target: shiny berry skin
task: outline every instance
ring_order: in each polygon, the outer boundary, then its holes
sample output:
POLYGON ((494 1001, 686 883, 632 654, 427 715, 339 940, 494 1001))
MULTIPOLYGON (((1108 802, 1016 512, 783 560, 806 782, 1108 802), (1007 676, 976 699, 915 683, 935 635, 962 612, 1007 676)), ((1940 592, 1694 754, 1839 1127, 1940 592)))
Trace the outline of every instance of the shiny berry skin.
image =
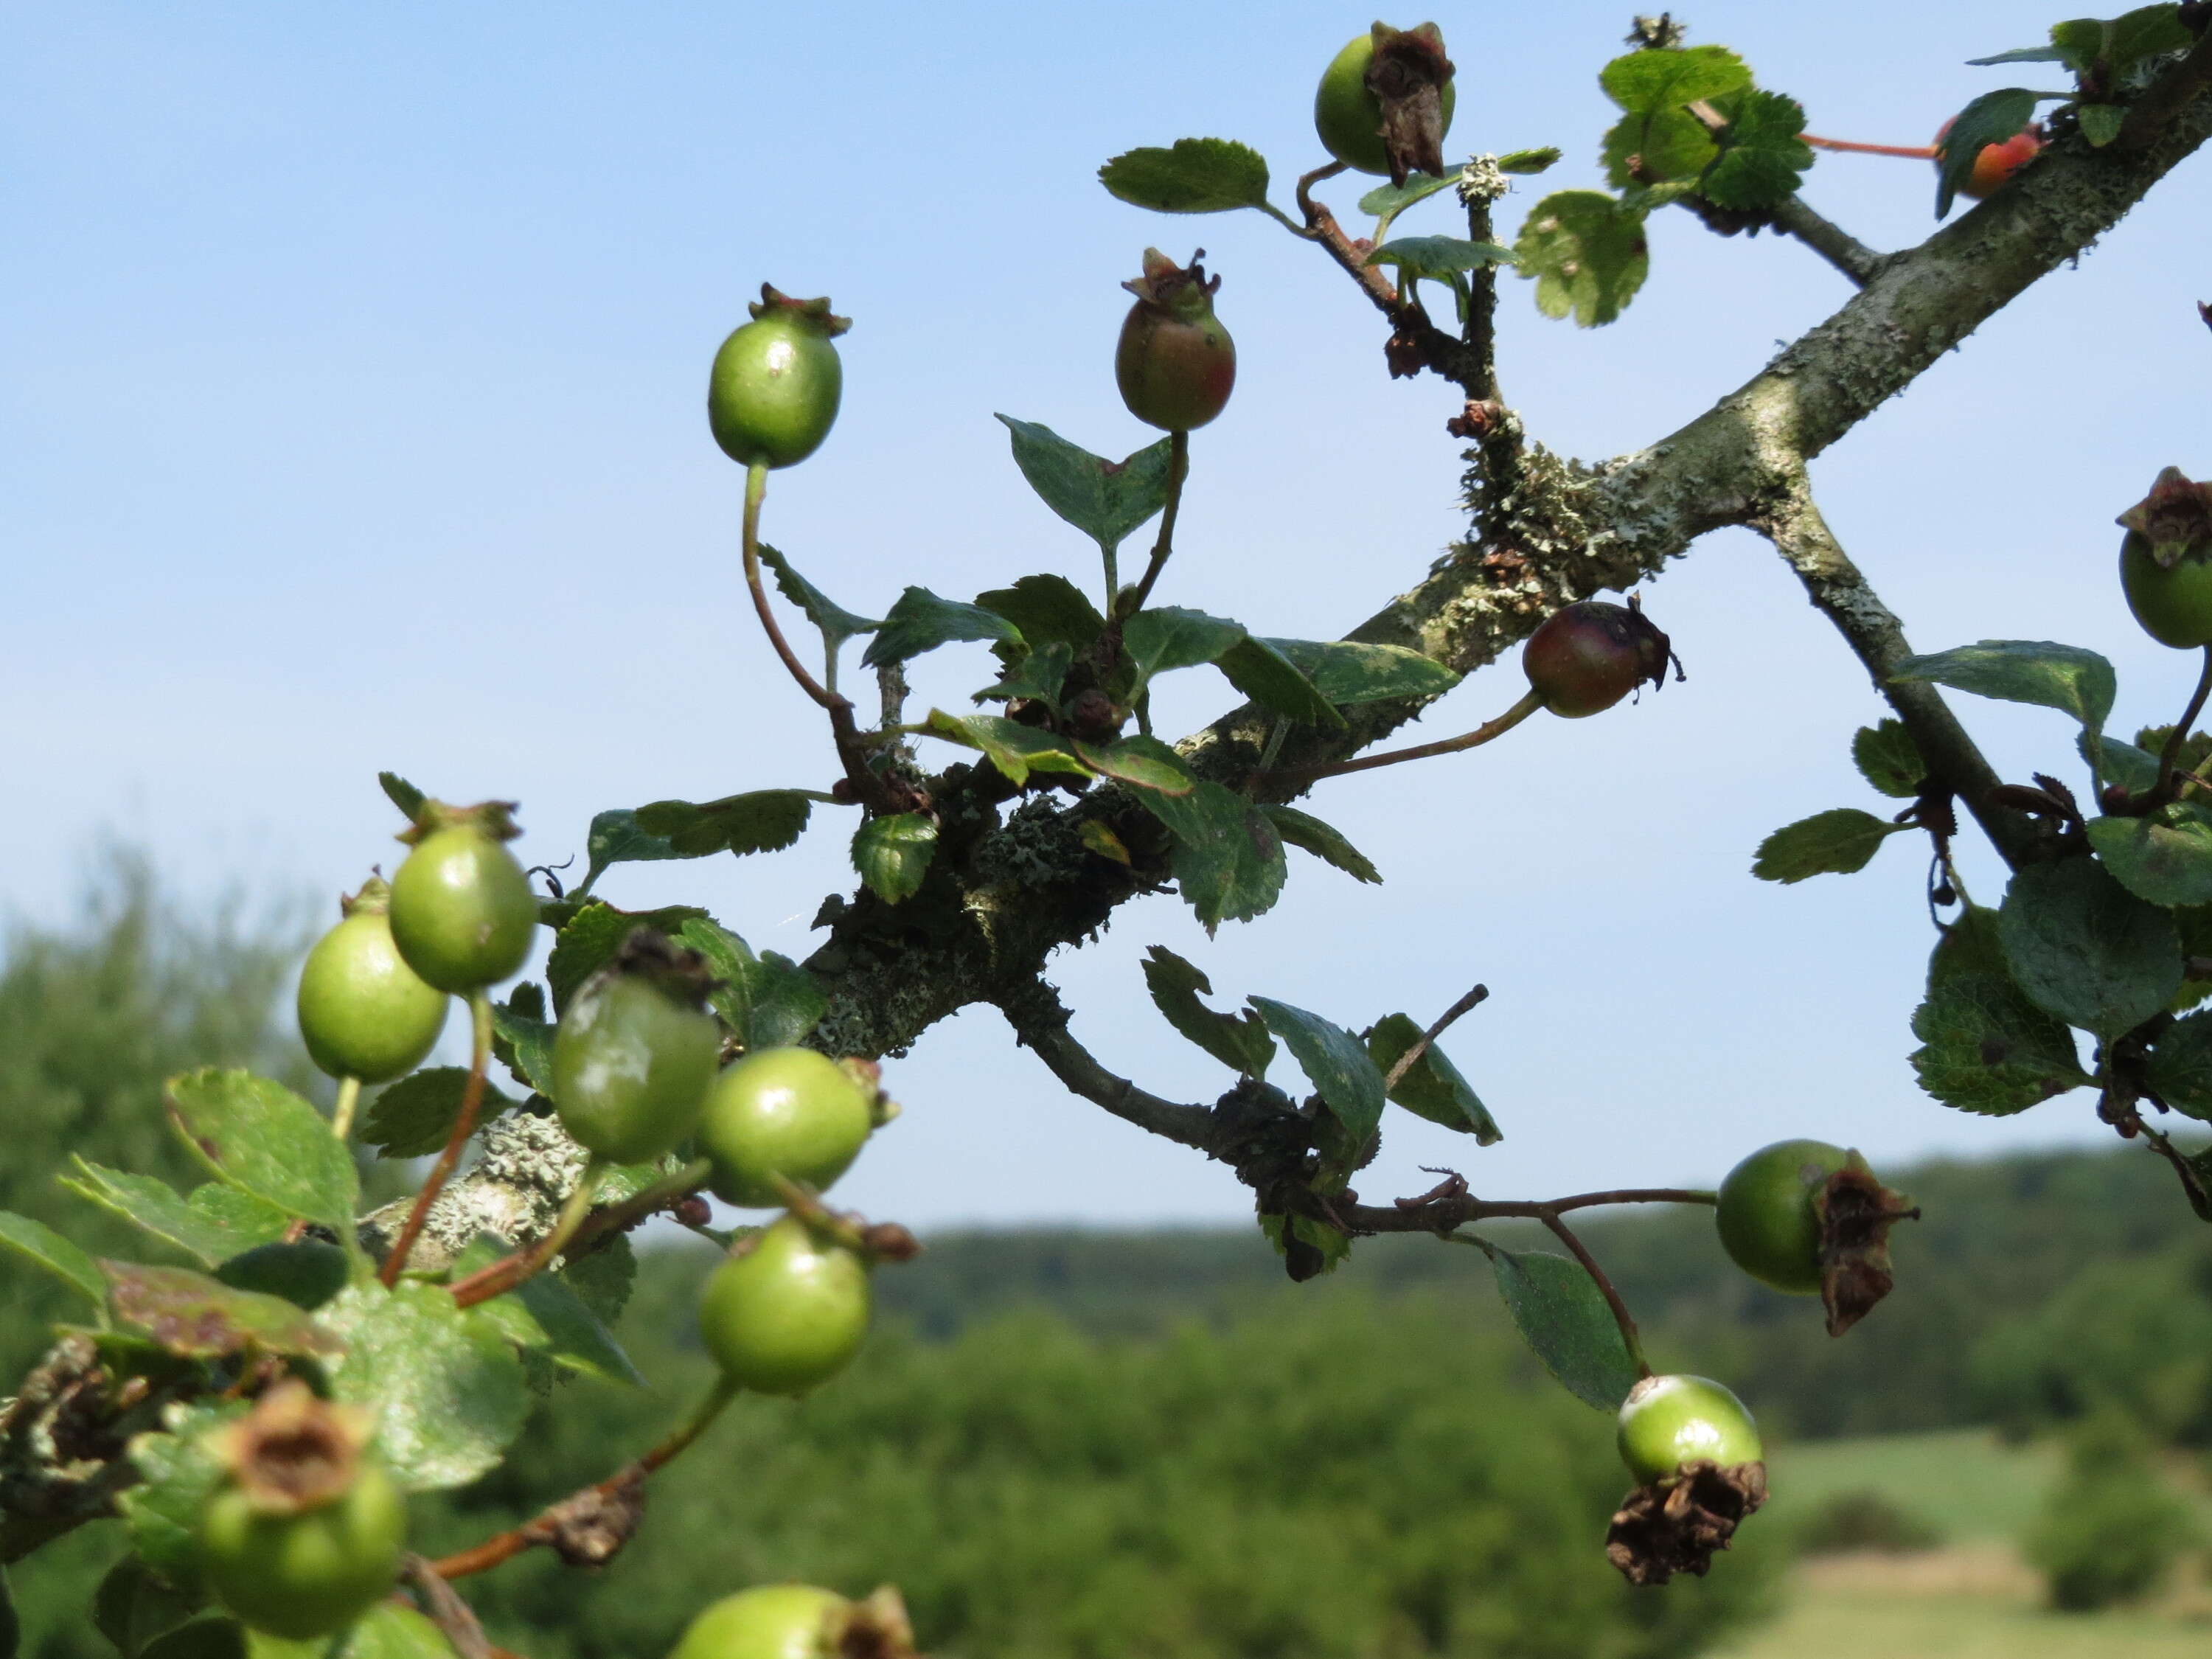
MULTIPOLYGON (((1365 83, 1376 52, 1372 33, 1362 33, 1346 44, 1324 70, 1315 97, 1314 120, 1317 137, 1334 159, 1358 172, 1387 177, 1390 172, 1389 154, 1382 131, 1383 117, 1381 101, 1365 83)), ((1442 128, 1448 132, 1455 107, 1455 85, 1447 79, 1440 89, 1442 128)))
POLYGON ((1233 340, 1212 312, 1212 295, 1219 288, 1220 277, 1206 278, 1196 253, 1189 268, 1180 268, 1154 248, 1144 254, 1144 276, 1122 285, 1138 298, 1124 321, 1115 355, 1115 381, 1127 408, 1141 421, 1169 431, 1188 431, 1208 423, 1221 413, 1235 386, 1236 355, 1233 340))
POLYGON ((762 1394, 801 1395, 842 1370, 857 1351, 866 1332, 871 1306, 869 1269, 856 1250, 819 1234, 799 1216, 787 1215, 774 1223, 714 1273, 704 1291, 700 1315, 703 1342, 729 1381, 762 1394))
POLYGON ((834 1062, 812 1049, 775 1047, 748 1054, 724 1071, 713 1085, 697 1129, 699 1151, 714 1163, 711 1189, 726 1202, 747 1207, 777 1207, 786 1201, 775 1179, 779 1175, 818 1193, 826 1191, 853 1162, 874 1127, 871 1093, 834 1062))
POLYGON ((345 1491, 328 1504, 292 1514, 265 1513, 235 1486, 219 1490, 204 1510, 200 1529, 201 1557, 208 1581, 218 1600, 250 1628, 301 1641, 340 1632, 393 1589, 405 1535, 402 1495, 380 1467, 363 1462, 345 1491))
POLYGON ((529 955, 538 919, 538 902, 523 868, 499 840, 465 823, 433 830, 418 841, 392 879, 389 921, 393 939, 406 963, 425 981, 443 992, 467 993, 507 979, 519 970, 529 955))
POLYGON ((617 973, 599 977, 579 992, 560 1021, 552 1051, 552 1094, 562 1127, 580 1146, 611 1162, 630 1164, 658 1159, 693 1131, 719 1064, 720 1034, 714 1018, 643 975, 617 973))
POLYGON ((389 887, 374 878, 346 905, 346 915, 312 949, 304 965, 295 1002, 300 1030, 312 1060, 325 1073, 370 1084, 386 1082, 414 1070, 430 1052, 443 1028, 449 1005, 447 994, 425 982, 403 959, 393 940, 388 913, 389 887))
POLYGON ((724 453, 742 465, 763 463, 772 468, 784 468, 808 458, 825 440, 837 416, 842 395, 842 363, 832 340, 849 328, 849 320, 830 315, 827 299, 798 301, 764 284, 762 301, 749 307, 753 320, 735 329, 716 353, 710 374, 708 405, 711 430, 724 453))
POLYGON ((2121 582, 2130 611, 2143 630, 2158 641, 2173 648, 2193 648, 2212 644, 2212 558, 2185 556, 2169 568, 2153 558, 2150 538, 2132 529, 2125 535, 2119 556, 2121 582))
POLYGON ((714 1602, 695 1618, 669 1659, 839 1659, 841 1638, 850 1619, 852 1604, 833 1592, 797 1583, 753 1588, 714 1602))
POLYGON ((1749 1412, 1729 1389, 1708 1379, 1681 1374, 1644 1378, 1632 1389, 1620 1409, 1618 1440, 1620 1455, 1634 1479, 1644 1486, 1671 1479, 1686 1462, 1709 1462, 1725 1468, 1764 1461, 1763 1446, 1749 1412))
MULTIPOLYGON (((1976 200, 1986 199, 2039 155, 2045 143, 2039 131, 2032 126, 2002 142, 1985 145, 1978 154, 1968 179, 1960 185, 1958 193, 1976 200)), ((1944 161, 1942 150, 1953 123, 1947 121, 1936 137, 1936 166, 1941 170, 1944 161)))
POLYGON ((1624 606, 1601 601, 1581 601, 1566 606, 1542 624, 1525 644, 1522 665, 1531 685, 1551 712, 1566 718, 1583 718, 1610 708, 1644 681, 1662 685, 1671 653, 1667 636, 1650 624, 1636 605, 1624 606))
POLYGON ((1814 1200, 1832 1176, 1846 1166, 1850 1156, 1845 1149, 1810 1139, 1793 1139, 1772 1145, 1750 1155, 1732 1170, 1719 1188, 1715 1224, 1728 1255, 1747 1274, 1774 1289, 1793 1294, 1814 1294, 1821 1291, 1820 1219, 1814 1200))

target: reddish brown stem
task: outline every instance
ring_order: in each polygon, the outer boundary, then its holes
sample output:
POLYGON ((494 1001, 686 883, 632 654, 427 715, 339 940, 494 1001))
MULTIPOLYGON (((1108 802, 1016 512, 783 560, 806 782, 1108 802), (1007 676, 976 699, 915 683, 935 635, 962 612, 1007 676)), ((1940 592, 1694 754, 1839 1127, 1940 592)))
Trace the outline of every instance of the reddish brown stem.
POLYGON ((1876 155, 1926 161, 1937 160, 1940 152, 1933 146, 1905 146, 1886 145, 1829 138, 1803 132, 1800 137, 1808 145, 1837 152, 1876 155))
MULTIPOLYGON (((712 1166, 706 1160, 699 1160, 582 1223, 568 1242, 570 1255, 579 1255, 611 1232, 626 1230, 675 1200, 694 1192, 704 1184, 712 1166)), ((490 1299, 518 1285, 544 1265, 552 1254, 540 1244, 513 1253, 471 1273, 448 1287, 459 1305, 465 1309, 490 1299)))
POLYGON ((1265 775, 1259 781, 1263 788, 1285 784, 1302 787, 1321 780, 1465 750, 1484 744, 1513 728, 1544 706, 1540 694, 1533 689, 1504 714, 1461 736, 1429 744, 1313 767, 1286 769, 1265 775))
POLYGON ((396 1284, 427 1221, 431 1208, 458 1163, 460 1154, 475 1128, 483 1098, 491 1046, 492 1017, 488 989, 478 986, 469 994, 473 1032, 471 1064, 455 1121, 437 1161, 418 1194, 401 1230, 386 1256, 378 1276, 387 1289, 396 1284))
POLYGON ((1617 1323, 1628 1352, 1643 1378, 1654 1374, 1643 1352, 1637 1325, 1616 1288, 1581 1241, 1554 1210, 1545 1206, 1537 1218, 1565 1245, 1603 1296, 1617 1323))

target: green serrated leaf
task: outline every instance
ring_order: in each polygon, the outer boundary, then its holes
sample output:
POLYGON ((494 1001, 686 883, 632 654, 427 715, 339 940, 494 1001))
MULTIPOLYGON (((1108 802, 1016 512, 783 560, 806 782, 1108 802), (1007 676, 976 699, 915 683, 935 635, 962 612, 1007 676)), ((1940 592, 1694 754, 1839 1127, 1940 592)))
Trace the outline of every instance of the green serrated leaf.
POLYGON ((191 1269, 100 1260, 96 1265, 106 1281, 110 1309, 119 1325, 143 1332, 166 1351, 189 1358, 207 1358, 258 1352, 328 1358, 342 1352, 342 1344, 293 1303, 276 1296, 234 1288, 191 1269))
POLYGON ((2181 984, 2183 963, 2176 927, 2170 914, 2133 896, 2093 859, 2073 858, 2023 867, 2012 877, 2000 915, 1998 934, 2012 979, 2030 1000, 2046 1012, 2108 1040, 2123 1034, 2165 1007, 2181 984))
POLYGON ((1382 878, 1372 863, 1332 826, 1316 817, 1285 805, 1262 803, 1261 809, 1285 842, 1298 847, 1364 883, 1380 884, 1382 878))
MULTIPOLYGON (((1502 1133, 1471 1085, 1437 1046, 1431 1044, 1389 1091, 1388 1098, 1425 1119, 1457 1132, 1474 1134, 1479 1146, 1490 1146, 1502 1139, 1502 1133)), ((1367 1033, 1366 1048, 1376 1071, 1387 1079, 1391 1070, 1419 1039, 1422 1030, 1408 1015, 1398 1012, 1380 1021, 1367 1033)))
POLYGON ((493 1005, 494 1053, 520 1085, 550 1097, 552 1047, 556 1028, 544 1018, 545 1003, 543 988, 526 981, 515 986, 505 1002, 493 1005))
POLYGON ((1993 699, 2052 708, 2073 717, 2093 738, 2102 731, 2116 696, 2116 678, 2110 662, 2094 652, 2046 641, 1984 641, 1974 645, 1904 659, 1891 672, 1891 684, 1928 681, 1993 699))
MULTIPOLYGON (((1105 619, 1086 595, 1064 577, 1048 574, 1023 577, 1010 588, 979 593, 975 602, 1013 624, 1035 652, 1053 645, 1065 646, 1072 654, 1087 648, 1105 630, 1105 619)), ((1127 464, 1133 467, 1152 450, 1141 451, 1127 464)))
POLYGON ((2212 1121, 2212 1012, 2197 1012, 2179 1019, 2160 1035, 2150 1050, 2144 1079, 2158 1099, 2174 1110, 2200 1120, 2212 1121))
POLYGON ((847 640, 873 632, 884 625, 880 621, 866 618, 838 606, 804 579, 778 550, 762 543, 757 549, 761 561, 775 573, 777 586, 785 598, 799 607, 822 634, 832 651, 847 640))
POLYGON ((1862 727, 1855 733, 1851 750, 1854 762, 1863 776, 1878 793, 1893 799, 1908 799, 1917 798, 1928 770, 1909 732, 1895 719, 1883 719, 1875 726, 1862 727))
POLYGON ((791 788, 746 792, 701 804, 665 799, 635 809, 634 820, 640 830, 665 838, 677 858, 695 858, 726 851, 740 855, 780 850, 793 843, 808 823, 815 798, 808 792, 791 788))
POLYGON ((345 1355, 331 1367, 334 1397, 367 1410, 376 1424, 375 1444, 397 1482, 410 1492, 444 1490, 468 1484, 497 1466, 528 1414, 531 1398, 521 1364, 493 1322, 459 1307, 443 1287, 404 1279, 390 1291, 374 1281, 350 1285, 315 1315, 317 1321, 345 1345, 345 1355))
POLYGON ((1449 281, 1461 272, 1514 263, 1514 251, 1497 244, 1438 235, 1396 238, 1370 252, 1364 262, 1368 264, 1395 266, 1404 280, 1425 278, 1449 281))
MULTIPOLYGON (((541 1273, 532 1276, 513 1291, 478 1304, 476 1310, 519 1347, 543 1353, 553 1364, 582 1376, 626 1387, 643 1388, 647 1381, 608 1329, 558 1273, 541 1273)), ((495 1237, 483 1233, 456 1257, 448 1277, 456 1280, 507 1255, 508 1247, 495 1237)), ((602 1190, 601 1201, 617 1201, 608 1197, 602 1190)))
POLYGON ((162 1409, 162 1431, 138 1435, 129 1443, 128 1455, 141 1476, 140 1483, 120 1492, 117 1499, 137 1557, 168 1583, 189 1593, 200 1581, 198 1526, 208 1500, 227 1477, 226 1469, 206 1443, 207 1434, 240 1419, 249 1407, 242 1400, 210 1406, 170 1405, 162 1409))
POLYGON ((647 911, 624 912, 594 898, 583 904, 560 930, 546 964, 546 979, 556 1015, 564 1013, 576 993, 591 976, 610 963, 632 933, 641 927, 671 936, 686 921, 706 915, 704 910, 694 906, 672 906, 647 911))
POLYGON ((1951 122, 1938 155, 1938 187, 1935 216, 1940 220, 1948 215, 1960 190, 1965 185, 1982 150, 1990 144, 2004 143, 2016 135, 2033 118, 2039 98, 2033 91, 2014 88, 1989 92, 1971 101, 1951 122))
POLYGON ((1621 117, 1604 137, 1601 150, 1607 181, 1620 188, 1694 181, 1713 163, 1720 150, 1713 135, 1705 124, 1681 108, 1663 108, 1644 112, 1631 112, 1621 117))
POLYGON ((1176 841, 1170 864, 1182 895, 1211 935, 1223 921, 1254 919, 1273 906, 1287 874, 1281 839, 1270 819, 1244 797, 1212 781, 1203 781, 1186 795, 1172 795, 1146 789, 1134 797, 1166 826, 1176 841))
POLYGON ((86 1296, 97 1309, 106 1306, 107 1285, 94 1257, 47 1224, 15 1212, 0 1210, 0 1246, 49 1273, 86 1296))
POLYGON ((898 664, 951 642, 984 641, 1015 645, 1025 644, 1018 630, 1002 617, 978 605, 945 599, 916 586, 906 588, 864 653, 863 665, 871 668, 898 664))
POLYGON ((202 1595, 168 1584, 135 1555, 125 1554, 104 1577, 94 1594, 90 1612, 94 1626, 117 1648, 124 1659, 136 1659, 147 1644, 194 1616, 205 1606, 202 1595))
POLYGON ((1030 651, 997 683, 973 696, 977 703, 994 701, 1035 700, 1058 709, 1066 677, 1072 666, 1073 651, 1065 642, 1051 641, 1030 651))
POLYGON ((2101 103, 2089 103, 2077 106, 2076 114, 2081 131, 2094 149, 2106 147, 2118 137, 2125 123, 2126 112, 2123 106, 2101 103))
POLYGON ((933 708, 924 726, 931 734, 981 750, 1012 783, 1025 785, 1032 771, 1055 771, 1088 776, 1088 769, 1073 750, 1073 743, 1040 729, 999 715, 957 715, 933 708))
POLYGON ((686 921, 676 933, 678 942, 705 955, 719 985, 709 995, 710 1005, 747 1050, 795 1045, 809 1036, 828 1010, 828 999, 812 973, 775 951, 756 955, 742 938, 704 917, 686 921))
POLYGON ((1692 47, 1635 51, 1613 59, 1600 71, 1600 84, 1609 98, 1622 109, 1634 113, 1679 107, 1750 88, 1752 73, 1735 53, 1722 46, 1710 45, 1692 47))
POLYGON ((1094 771, 1119 783, 1171 795, 1188 794, 1198 782, 1170 746, 1154 738, 1139 734, 1103 745, 1074 744, 1078 756, 1094 771))
POLYGON ((2065 62, 2067 56, 2065 50, 2056 45, 2014 49, 1988 57, 1967 60, 1969 66, 1997 66, 2018 63, 2065 62))
POLYGON ((1555 319, 1571 316, 1579 327, 1594 327, 1615 320, 1648 276, 1649 261, 1643 214, 1597 190, 1556 191, 1532 209, 1516 243, 1518 273, 1536 282, 1536 304, 1542 313, 1555 319))
POLYGON ((1240 143, 1216 138, 1182 138, 1169 148, 1139 148, 1113 158, 1099 169, 1099 182, 1116 198, 1140 207, 1167 213, 1204 213, 1265 206, 1269 179, 1268 166, 1260 153, 1240 143))
POLYGON ((1127 619, 1123 626, 1123 653, 1132 672, 1131 699, 1141 695, 1157 674, 1214 663, 1247 640, 1247 631, 1241 623, 1188 609, 1170 606, 1146 609, 1127 619))
POLYGON ((629 809, 614 809, 597 813, 591 821, 586 842, 587 870, 585 880, 576 890, 580 894, 588 892, 605 870, 618 863, 675 860, 689 856, 678 851, 663 837, 649 834, 637 827, 635 812, 629 809))
POLYGON ((1947 928, 1930 956, 1926 995, 1912 1019, 1912 1030, 1923 1044, 1910 1059, 1923 1089, 1947 1105, 1979 1115, 2009 1115, 2091 1080, 2081 1071, 2074 1036, 2065 1024, 2031 1003, 2014 982, 2005 960, 1996 911, 1972 906, 1947 928))
POLYGON ((1741 210, 1771 210, 1797 193, 1803 173, 1814 164, 1814 149, 1802 139, 1806 118, 1802 105, 1784 95, 1753 89, 1735 95, 1723 107, 1729 123, 1716 136, 1720 152, 1700 180, 1701 194, 1722 207, 1741 210))
POLYGON ((1854 808, 1829 810, 1775 831, 1758 848, 1752 872, 1757 878, 1790 884, 1820 873, 1851 873, 1865 866, 1887 837, 1909 829, 1854 808))
POLYGON ((424 793, 399 775, 390 771, 380 771, 378 775, 379 784, 387 797, 406 818, 412 822, 417 818, 426 799, 424 793))
POLYGON ((1267 998, 1254 996, 1248 999, 1273 1033, 1282 1042, 1351 1137, 1362 1142, 1377 1132, 1385 1100, 1382 1076, 1358 1039, 1344 1028, 1307 1011, 1267 998))
POLYGON ((1376 217, 1394 217, 1416 204, 1456 185, 1464 174, 1464 169, 1456 169, 1441 178, 1417 171, 1409 173, 1406 184, 1401 186, 1386 183, 1370 190, 1359 198, 1358 208, 1361 213, 1376 217))
POLYGON ((1406 647, 1347 641, 1320 641, 1269 637, 1261 641, 1297 666, 1327 702, 1340 708, 1388 699, 1437 696, 1456 685, 1462 677, 1444 665, 1406 647))
POLYGON ((2101 817, 2086 825, 2089 842, 2106 866, 2130 892, 2153 904, 2170 908, 2212 903, 2212 822, 2200 808, 2177 803, 2142 817, 2101 817))
POLYGON ((888 903, 896 904, 919 890, 936 851, 939 837, 935 823, 921 813, 902 813, 866 819, 854 836, 851 850, 852 864, 867 887, 888 903))
MULTIPOLYGON (((1167 496, 1171 440, 1163 439, 1113 463, 1066 440, 1047 427, 1000 414, 997 417, 1008 428, 1015 463, 1038 496, 1056 514, 1110 550, 1163 508, 1167 496)), ((988 593, 977 602, 1006 617, 988 593)))
MULTIPOLYGON (((465 1067, 443 1067, 418 1071, 383 1090, 373 1102, 360 1131, 361 1140, 390 1158, 408 1158, 430 1155, 442 1150, 454 1126, 470 1073, 465 1067)), ((487 1082, 483 1088, 477 1121, 483 1125, 517 1104, 487 1082)))
POLYGON ((1498 157, 1499 171, 1510 175, 1522 176, 1538 174, 1547 171, 1562 158, 1563 152, 1555 146, 1510 151, 1498 157))
POLYGON ((1162 945, 1151 946, 1142 969, 1154 1005, 1178 1033, 1230 1068, 1255 1079, 1263 1079, 1275 1053, 1275 1044, 1260 1016, 1249 1011, 1232 1015, 1209 1009, 1198 998, 1213 994, 1208 976, 1194 964, 1162 945))
POLYGON ((1214 665, 1240 692, 1273 712, 1297 722, 1332 730, 1346 729, 1346 719, 1290 657, 1265 640, 1249 636, 1220 655, 1214 665))
POLYGON ((109 1169, 79 1158, 72 1158, 76 1174, 57 1178, 59 1186, 212 1267, 250 1249, 281 1239, 291 1224, 291 1214, 251 1194, 222 1185, 204 1185, 183 1198, 161 1179, 109 1169))
POLYGON ((1475 1239, 1490 1261, 1498 1287, 1520 1334, 1557 1381, 1583 1402, 1603 1411, 1616 1412, 1641 1375, 1604 1296, 1578 1262, 1551 1253, 1513 1251, 1475 1239))
POLYGON ((351 1153, 331 1135, 329 1123, 312 1105, 281 1085, 244 1071, 207 1067, 170 1079, 166 1090, 169 1120, 186 1146, 218 1180, 295 1216, 337 1229, 350 1223, 359 1194, 351 1153))

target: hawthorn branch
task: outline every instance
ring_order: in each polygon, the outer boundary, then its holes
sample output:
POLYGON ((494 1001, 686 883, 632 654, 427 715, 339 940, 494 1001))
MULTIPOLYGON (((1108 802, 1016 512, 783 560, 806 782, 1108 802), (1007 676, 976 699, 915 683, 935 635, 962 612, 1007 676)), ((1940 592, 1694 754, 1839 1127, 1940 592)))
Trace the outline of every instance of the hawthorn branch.
POLYGON ((1218 1148, 1213 1112, 1209 1107, 1170 1102, 1144 1091, 1133 1082, 1106 1070, 1068 1030, 1071 1016, 1054 987, 1039 978, 1002 994, 997 1003, 1021 1045, 1030 1048, 1070 1091, 1150 1133, 1212 1154, 1218 1148))
POLYGON ((1991 799, 2002 781, 1935 686, 1923 682, 1895 683, 1890 677, 1898 665, 1912 653, 1900 623, 1838 544, 1813 499, 1809 480, 1800 471, 1790 489, 1753 522, 1797 575, 1815 608, 1834 625, 1905 727, 1936 784, 1962 801, 2008 863, 2015 866, 2035 852, 2041 839, 2031 819, 1991 799))
POLYGON ((1803 243, 1859 288, 1864 288, 1889 257, 1862 243, 1807 204, 1801 196, 1792 195, 1767 212, 1771 228, 1803 243))

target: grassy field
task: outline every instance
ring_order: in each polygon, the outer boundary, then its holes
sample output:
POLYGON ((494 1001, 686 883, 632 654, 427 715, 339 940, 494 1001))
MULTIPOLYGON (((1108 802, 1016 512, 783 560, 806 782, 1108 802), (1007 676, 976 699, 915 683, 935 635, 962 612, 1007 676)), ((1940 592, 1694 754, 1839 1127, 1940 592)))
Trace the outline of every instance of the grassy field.
POLYGON ((2013 1541, 2034 1516, 2062 1462, 2056 1447, 2008 1448, 1984 1432, 1963 1431, 1808 1444, 1779 1451, 1771 1461, 1776 1496, 1763 1520, 1803 1516, 1839 1492, 1872 1490, 1936 1525, 1946 1541, 1937 1549, 1910 1556, 1854 1555, 1812 1559, 1800 1567, 1782 1615, 1715 1659, 2199 1659, 2212 1650, 2212 1598, 2199 1577, 2185 1573, 2165 1598, 2146 1607, 2080 1617, 2045 1612, 2039 1578, 2019 1558, 2013 1541))

